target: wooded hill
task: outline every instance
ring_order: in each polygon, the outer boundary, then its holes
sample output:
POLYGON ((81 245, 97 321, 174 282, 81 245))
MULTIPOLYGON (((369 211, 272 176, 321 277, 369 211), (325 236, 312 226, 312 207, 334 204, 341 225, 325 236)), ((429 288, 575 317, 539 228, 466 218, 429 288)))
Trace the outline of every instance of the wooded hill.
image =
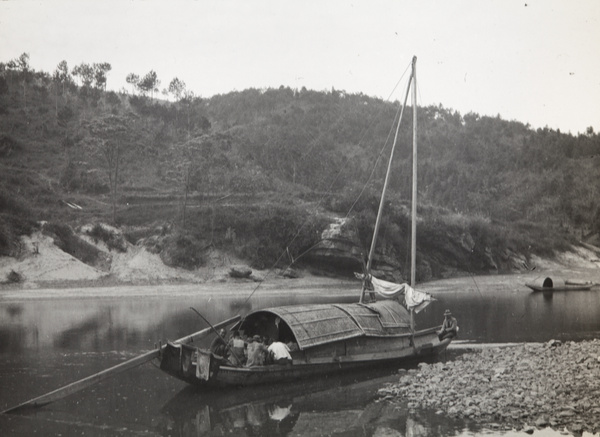
MULTIPOLYGON (((204 98, 174 88, 172 101, 156 99, 137 85, 138 94, 106 92, 106 64, 97 64, 104 80, 76 83, 71 72, 50 74, 8 63, 0 66, 0 255, 18 255, 18 236, 32 231, 41 220, 72 229, 89 222, 115 222, 132 243, 156 234, 171 235, 154 250, 174 247, 170 262, 192 268, 201 264, 208 246, 232 251, 258 268, 288 264, 320 241, 321 233, 336 217, 347 217, 358 238, 361 252, 366 254, 393 134, 391 128, 399 103, 337 90, 252 89, 204 98)), ((419 236, 420 280, 459 272, 502 271, 514 268, 514 253, 526 262, 530 254, 548 255, 567 248, 575 239, 591 238, 600 232, 600 137, 590 129, 576 136, 548 128, 535 130, 522 123, 470 113, 465 115, 441 106, 418 107, 419 137, 419 236)), ((382 231, 382 254, 397 259, 401 271, 407 263, 408 217, 411 171, 411 111, 406 111, 399 135, 399 141, 390 188, 389 206, 382 231)), ((133 85, 142 83, 138 76, 130 78, 133 85)))

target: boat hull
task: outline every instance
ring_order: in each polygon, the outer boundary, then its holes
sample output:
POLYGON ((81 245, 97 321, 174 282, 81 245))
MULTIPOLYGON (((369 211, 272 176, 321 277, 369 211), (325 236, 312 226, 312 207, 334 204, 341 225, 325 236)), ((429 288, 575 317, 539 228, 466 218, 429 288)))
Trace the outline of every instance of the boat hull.
POLYGON ((286 382, 378 366, 391 365, 401 365, 416 361, 425 361, 433 358, 447 348, 452 339, 439 340, 434 329, 411 336, 401 336, 390 338, 366 338, 361 341, 347 341, 330 344, 317 350, 297 351, 293 353, 293 365, 271 365, 252 367, 236 367, 219 363, 212 357, 210 376, 206 378, 199 377, 197 363, 189 360, 185 355, 199 352, 187 345, 178 346, 183 350, 167 350, 161 357, 160 369, 171 375, 194 386, 205 387, 223 387, 248 386, 286 382), (352 354, 340 355, 340 350, 349 350, 352 354))
POLYGON ((525 285, 535 292, 542 292, 565 291, 586 291, 591 289, 595 284, 576 284, 572 285, 566 284, 561 286, 555 287, 545 287, 534 284, 527 284, 525 285))
POLYGON ((566 280, 562 278, 550 277, 539 277, 524 285, 536 292, 570 291, 586 291, 591 289, 595 284, 591 282, 587 281, 566 280))

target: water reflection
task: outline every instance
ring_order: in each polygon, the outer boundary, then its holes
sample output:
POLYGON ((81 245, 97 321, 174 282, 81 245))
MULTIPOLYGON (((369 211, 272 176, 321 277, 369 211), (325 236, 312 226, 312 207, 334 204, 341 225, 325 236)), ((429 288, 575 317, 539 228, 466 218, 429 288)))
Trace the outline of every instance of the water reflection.
MULTIPOLYGON (((114 428, 139 429, 145 432, 169 435, 320 435, 339 434, 423 436, 446 435, 471 435, 480 432, 479 428, 429 412, 412 412, 375 401, 374 394, 388 376, 373 374, 334 378, 276 388, 272 391, 254 390, 202 393, 187 389, 177 393, 185 386, 147 364, 135 370, 40 410, 36 418, 44 421, 59 417, 65 421, 93 424, 94 429, 111 426, 105 435, 114 435, 114 428)), ((173 340, 205 328, 205 323, 188 308, 194 306, 211 321, 223 320, 239 312, 244 314, 253 309, 294 303, 353 302, 357 296, 347 289, 289 290, 287 294, 257 293, 248 303, 246 290, 238 294, 205 285, 202 293, 170 296, 140 289, 137 297, 128 297, 127 292, 113 298, 55 298, 0 301, 0 408, 4 409, 109 367, 150 349, 160 340, 173 340)), ((417 316, 417 327, 441 324, 444 310, 449 307, 458 320, 460 328, 459 339, 486 343, 583 339, 600 336, 600 288, 580 292, 532 293, 518 282, 509 283, 491 278, 475 287, 470 279, 447 286, 431 285, 438 300, 417 316)), ((30 435, 33 431, 48 429, 47 423, 0 417, 0 435, 10 435, 6 427, 18 422, 19 434, 30 435)), ((210 339, 199 342, 206 346, 210 339)))
POLYGON ((439 294, 439 300, 428 307, 420 316, 421 326, 438 323, 445 307, 451 308, 453 314, 458 320, 460 328, 459 339, 488 343, 507 342, 543 342, 551 339, 576 340, 596 337, 600 332, 600 289, 596 288, 589 291, 565 292, 555 292, 550 295, 522 290, 489 292, 483 289, 480 293, 454 292, 439 294))
POLYGON ((182 436, 207 436, 228 434, 239 435, 281 436, 290 435, 326 435, 364 425, 360 420, 361 412, 365 405, 374 400, 377 390, 386 382, 396 380, 395 369, 388 368, 375 371, 358 373, 326 378, 322 380, 284 384, 273 387, 262 387, 216 390, 209 392, 199 392, 190 387, 184 390, 168 402, 161 410, 163 421, 159 429, 165 436, 174 432, 182 436))
POLYGON ((417 410, 410 411, 404 406, 378 401, 376 395, 377 389, 386 383, 398 379, 392 375, 376 377, 366 372, 361 377, 343 379, 334 377, 319 383, 298 385, 286 384, 273 389, 237 389, 208 393, 199 393, 190 388, 181 392, 161 409, 161 421, 158 429, 162 435, 199 436, 235 435, 240 436, 324 436, 339 435, 432 437, 437 436, 456 436, 466 433, 488 432, 481 425, 448 418, 431 411, 417 410))

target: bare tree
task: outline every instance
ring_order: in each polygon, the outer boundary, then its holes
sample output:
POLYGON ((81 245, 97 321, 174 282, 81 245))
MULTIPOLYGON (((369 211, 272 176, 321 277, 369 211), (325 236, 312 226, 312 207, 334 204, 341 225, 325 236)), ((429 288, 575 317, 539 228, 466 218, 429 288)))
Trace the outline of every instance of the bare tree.
POLYGON ((114 115, 108 115, 103 117, 92 120, 88 126, 88 131, 91 136, 90 142, 96 153, 100 153, 106 166, 109 181, 112 209, 112 222, 116 224, 116 209, 118 190, 118 184, 121 167, 122 158, 125 151, 130 142, 130 131, 129 127, 130 122, 127 117, 114 115))

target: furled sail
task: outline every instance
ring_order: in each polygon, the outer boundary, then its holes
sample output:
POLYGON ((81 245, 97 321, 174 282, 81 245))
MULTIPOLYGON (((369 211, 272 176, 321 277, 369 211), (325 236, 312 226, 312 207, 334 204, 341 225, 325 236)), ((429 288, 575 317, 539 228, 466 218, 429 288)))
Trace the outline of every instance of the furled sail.
POLYGON ((430 294, 423 292, 418 291, 414 289, 407 284, 405 284, 407 288, 405 295, 405 304, 408 309, 413 309, 415 313, 418 313, 426 307, 433 301, 436 300, 430 294))
MULTIPOLYGON (((406 283, 399 284, 379 279, 371 275, 368 275, 367 279, 371 284, 374 291, 383 297, 391 299, 403 294, 405 298, 405 305, 408 309, 412 309, 417 313, 418 313, 433 301, 436 300, 430 294, 416 290, 406 283)), ((355 276, 359 279, 364 280, 366 275, 355 272, 355 276)))

